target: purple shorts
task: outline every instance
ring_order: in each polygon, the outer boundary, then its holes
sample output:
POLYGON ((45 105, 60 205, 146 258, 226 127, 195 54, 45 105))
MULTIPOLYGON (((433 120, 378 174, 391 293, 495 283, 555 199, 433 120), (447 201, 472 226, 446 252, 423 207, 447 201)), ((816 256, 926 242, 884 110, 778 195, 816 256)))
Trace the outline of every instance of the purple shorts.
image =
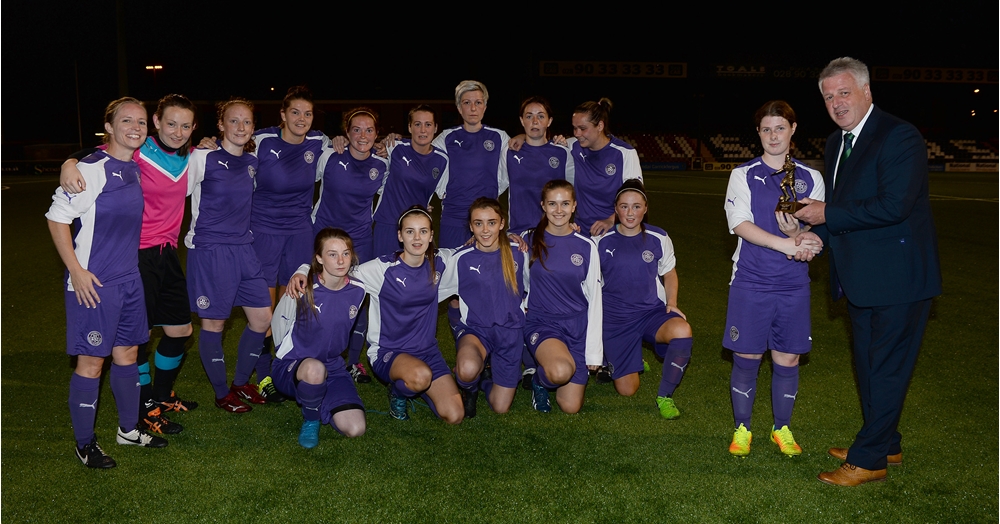
POLYGON ((312 258, 315 235, 311 233, 287 234, 278 234, 254 233, 253 249, 260 263, 262 275, 269 288, 286 285, 291 277, 301 264, 307 264, 311 262, 312 258))
POLYGON ((515 329, 498 326, 487 328, 463 326, 464 332, 461 336, 475 336, 486 350, 492 373, 494 384, 507 388, 514 388, 521 382, 521 356, 523 348, 523 330, 519 328, 515 329))
POLYGON ((554 338, 566 344, 577 368, 569 383, 587 385, 589 373, 586 363, 586 347, 587 317, 586 313, 570 318, 555 319, 549 318, 532 317, 529 309, 524 330, 524 341, 532 355, 537 360, 535 353, 539 345, 546 340, 554 338))
MULTIPOLYGON (((363 402, 358 394, 352 378, 346 370, 341 357, 332 365, 327 365, 326 392, 320 407, 320 419, 322 424, 332 424, 332 413, 340 411, 345 407, 352 410, 356 405, 358 409, 364 410, 363 402)), ((302 359, 291 360, 275 359, 272 363, 271 376, 275 386, 280 392, 290 397, 296 397, 298 380, 296 379, 297 369, 302 359)))
POLYGON ((764 292, 734 286, 730 286, 726 325, 722 343, 725 348, 738 353, 755 354, 762 354, 769 349, 785 353, 798 354, 808 353, 811 349, 810 298, 807 287, 805 293, 796 293, 764 292))
POLYGON ((370 359, 370 366, 378 379, 391 385, 390 372, 394 360, 402 353, 418 359, 424 363, 432 370, 432 382, 443 376, 450 375, 451 371, 436 344, 430 348, 419 351, 400 351, 379 347, 374 359, 370 359))
POLYGON ((438 247, 451 248, 457 248, 462 246, 473 236, 468 223, 457 226, 441 224, 438 239, 438 247))
POLYGON ((613 378, 617 379, 643 370, 642 355, 642 341, 655 345, 656 333, 664 323, 673 318, 682 318, 675 312, 667 313, 665 306, 642 312, 638 312, 630 321, 622 321, 604 316, 603 331, 604 354, 613 378))
POLYGON ((77 303, 76 292, 65 291, 67 355, 82 355, 105 358, 111 355, 113 347, 127 347, 149 342, 149 332, 142 283, 137 273, 136 279, 98 288, 97 292, 101 301, 96 308, 88 308, 77 303))
POLYGON ((260 266, 253 249, 250 245, 211 245, 189 250, 187 259, 188 269, 188 291, 191 311, 197 313, 200 318, 217 319, 229 319, 232 308, 238 306, 271 308, 271 300, 266 282, 262 275, 260 266))
POLYGON ((401 245, 398 239, 398 232, 396 224, 392 223, 382 223, 376 222, 374 226, 373 237, 373 253, 375 257, 387 254, 391 254, 401 249, 401 245))

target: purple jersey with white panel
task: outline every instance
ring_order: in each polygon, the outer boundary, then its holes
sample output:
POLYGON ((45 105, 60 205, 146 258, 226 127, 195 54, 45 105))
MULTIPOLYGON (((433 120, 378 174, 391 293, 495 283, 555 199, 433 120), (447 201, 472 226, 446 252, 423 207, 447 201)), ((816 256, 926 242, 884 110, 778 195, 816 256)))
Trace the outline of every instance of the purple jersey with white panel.
POLYGON ((537 226, 542 216, 541 199, 541 191, 546 182, 557 179, 574 182, 574 163, 569 148, 556 145, 550 142, 540 146, 532 146, 526 143, 518 151, 508 150, 502 159, 503 163, 502 168, 507 174, 510 186, 509 199, 509 217, 508 230, 513 231, 523 231, 537 226))
POLYGON ((447 153, 450 162, 442 202, 441 224, 453 226, 467 225, 469 207, 474 200, 480 197, 496 198, 508 188, 507 174, 501 169, 501 157, 505 155, 508 148, 509 136, 502 130, 484 126, 478 132, 470 133, 460 126, 442 132, 434 139, 433 144, 447 153))
POLYGON ((369 344, 368 355, 372 361, 377 358, 379 348, 411 354, 437 347, 436 334, 440 279, 446 267, 441 256, 435 258, 434 275, 430 273, 429 263, 426 259, 415 269, 393 255, 384 255, 358 266, 352 273, 365 283, 365 287, 370 296, 368 339, 369 344))
POLYGON ((588 231, 595 221, 608 219, 614 212, 614 201, 616 193, 624 181, 631 179, 643 180, 638 155, 632 146, 619 139, 612 136, 609 143, 603 148, 597 151, 582 148, 576 138, 567 141, 571 147, 575 170, 574 185, 577 199, 576 224, 580 226, 582 231, 588 231))
MULTIPOLYGON (((564 319, 585 315, 587 319, 586 348, 586 361, 588 365, 600 365, 603 357, 602 328, 603 319, 600 262, 596 244, 588 237, 575 233, 563 236, 546 233, 544 237, 548 250, 543 267, 541 259, 530 262, 527 301, 527 318, 564 319)), ((531 245, 533 231, 525 240, 531 245)))
POLYGON ((197 149, 191 153, 188 179, 191 197, 191 216, 190 228, 185 238, 185 245, 190 249, 195 248, 196 244, 251 244, 253 239, 250 227, 251 202, 253 198, 258 159, 253 155, 245 153, 239 156, 234 156, 221 147, 215 150, 197 149))
POLYGON ((254 137, 258 162, 255 190, 253 196, 250 229, 258 233, 277 234, 288 234, 311 233, 312 225, 310 218, 316 175, 316 163, 329 139, 320 131, 309 131, 301 144, 291 144, 281 138, 281 127, 270 127, 256 131, 254 137))
MULTIPOLYGON (((144 203, 140 180, 140 167, 135 161, 120 161, 101 150, 84 158, 77 166, 86 184, 87 189, 73 196, 61 189, 57 189, 46 218, 54 222, 73 225, 75 230, 73 243, 76 256, 79 263, 101 281, 102 285, 107 286, 138 279, 138 251, 144 203)), ((66 291, 74 291, 67 273, 66 291)))
POLYGON ((602 296, 605 320, 624 323, 633 321, 640 312, 656 309, 664 309, 666 305, 666 294, 661 277, 675 267, 676 262, 672 242, 664 230, 654 226, 645 225, 646 232, 631 237, 623 235, 613 228, 598 240, 603 282, 602 296))
POLYGON ((329 148, 323 152, 317 165, 315 174, 317 178, 322 177, 320 198, 312 212, 313 221, 317 230, 326 227, 337 227, 345 230, 354 239, 371 236, 373 205, 374 197, 382 187, 388 167, 387 160, 373 154, 363 160, 355 160, 348 151, 338 154, 329 148))
POLYGON ((426 155, 420 154, 413 149, 410 140, 397 141, 389 149, 389 168, 374 215, 374 222, 396 224, 403 211, 416 204, 427 206, 436 191, 441 198, 444 193, 444 181, 448 180, 449 158, 443 150, 436 148, 426 155))
MULTIPOLYGON (((774 213, 781 194, 780 183, 785 174, 768 166, 759 157, 735 168, 732 172, 727 191, 725 206, 730 232, 741 223, 747 221, 774 235, 784 238, 785 234, 780 231, 774 213)), ((755 245, 740 238, 733 257, 734 264, 731 285, 762 291, 773 291, 799 289, 808 293, 809 278, 807 265, 789 259, 781 252, 755 245)), ((816 200, 825 200, 825 186, 821 173, 796 161, 795 190, 799 198, 807 196, 816 200)))
POLYGON ((279 342, 275 349, 277 358, 288 361, 312 358, 322 361, 329 369, 345 367, 341 354, 347 347, 352 329, 366 293, 362 282, 349 278, 345 286, 338 290, 331 290, 319 284, 313 284, 314 307, 312 312, 297 314, 299 307, 309 307, 303 296, 301 301, 283 295, 272 317, 272 333, 279 342))
POLYGON ((527 254, 519 252, 517 243, 510 243, 514 259, 517 287, 517 294, 509 289, 503 274, 501 251, 485 252, 470 246, 456 250, 449 260, 447 269, 442 275, 442 287, 457 286, 460 306, 461 319, 464 324, 473 327, 486 327, 499 326, 518 330, 524 326, 524 302, 526 295, 523 272, 527 265, 527 254))

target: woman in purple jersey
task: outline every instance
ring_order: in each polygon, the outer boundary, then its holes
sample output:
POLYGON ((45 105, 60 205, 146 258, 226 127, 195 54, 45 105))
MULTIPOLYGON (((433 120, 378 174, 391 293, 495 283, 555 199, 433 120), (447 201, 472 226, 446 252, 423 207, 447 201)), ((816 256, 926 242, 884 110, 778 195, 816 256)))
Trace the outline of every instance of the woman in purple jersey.
POLYGON ((147 342, 149 337, 137 257, 143 205, 138 166, 133 160, 134 153, 145 141, 147 134, 146 111, 137 99, 123 98, 110 103, 105 112, 106 150, 87 157, 81 165, 88 188, 75 195, 58 189, 46 217, 55 247, 67 269, 66 289, 67 353, 77 358, 69 389, 69 408, 76 441, 76 457, 89 468, 111 468, 117 465, 97 444, 94 429, 101 377, 105 360, 111 356, 110 382, 119 415, 117 443, 148 447, 165 447, 168 441, 147 434, 138 423, 139 379, 136 362, 137 344, 147 342), (70 226, 73 222, 77 225, 75 236, 70 226))
POLYGON ((603 280, 604 331, 603 336, 606 357, 618 393, 627 396, 635 394, 640 384, 639 374, 646 367, 641 355, 643 341, 653 344, 657 355, 663 359, 663 369, 656 404, 663 418, 674 419, 680 416, 671 396, 682 378, 691 357, 692 332, 684 314, 677 308, 678 284, 673 245, 666 232, 655 226, 647 226, 643 223, 647 209, 647 198, 643 184, 637 180, 628 180, 621 186, 615 199, 616 225, 598 240, 603 280))
POLYGON ((297 441, 306 449, 318 446, 320 423, 328 423, 346 437, 358 437, 366 432, 365 410, 352 379, 345 368, 341 352, 348 342, 349 335, 365 294, 364 285, 348 277, 349 271, 359 263, 350 237, 343 229, 323 228, 315 238, 313 259, 307 277, 308 284, 298 301, 287 295, 282 297, 272 322, 275 336, 280 337, 271 377, 278 389, 300 403, 304 421, 297 441))
POLYGON ((233 413, 244 413, 252 409, 240 400, 262 405, 267 401, 249 380, 262 349, 272 316, 271 301, 260 263, 252 246, 253 235, 250 229, 250 208, 258 159, 251 154, 256 148, 252 139, 254 124, 252 103, 242 98, 232 98, 218 107, 218 128, 222 134, 218 150, 198 149, 192 153, 189 177, 192 196, 192 220, 185 242, 188 248, 188 291, 191 301, 191 311, 199 314, 202 324, 199 340, 199 351, 204 368, 215 392, 217 407, 233 413), (247 322, 239 341, 236 367, 231 386, 227 388, 227 374, 221 335, 234 306, 243 307, 247 322))
MULTIPOLYGON (((347 151, 338 154, 331 148, 325 149, 316 168, 316 178, 322 180, 320 197, 312 213, 314 232, 326 227, 336 227, 345 230, 354 241, 355 251, 361 264, 373 258, 372 216, 374 199, 381 189, 387 169, 387 161, 371 153, 378 133, 378 116, 371 108, 359 107, 345 112, 342 126, 348 141, 347 151)), ((369 383, 371 379, 360 360, 360 356, 367 330, 367 309, 359 317, 349 344, 347 364, 348 369, 356 383, 369 383)))
POLYGON ((533 407, 540 412, 550 412, 549 389, 556 389, 556 401, 563 412, 576 413, 582 408, 589 369, 597 369, 603 361, 603 349, 601 337, 602 317, 600 270, 597 248, 590 238, 574 232, 571 221, 577 205, 573 186, 565 180, 552 180, 543 187, 541 199, 544 214, 536 229, 530 233, 531 257, 526 322, 524 332, 525 342, 539 364, 532 379, 533 407))
MULTIPOLYGON (((155 326, 163 327, 163 335, 155 351, 155 374, 151 377, 146 344, 139 345, 137 356, 140 387, 140 421, 147 431, 164 434, 178 434, 184 427, 164 416, 165 412, 184 412, 197 408, 197 402, 179 399, 173 390, 192 330, 185 276, 177 252, 177 246, 187 193, 187 174, 192 132, 197 127, 195 115, 197 107, 186 97, 176 93, 161 98, 152 119, 158 133, 149 137, 133 156, 140 168, 144 204, 139 249, 139 270, 143 283, 146 309, 150 331, 155 326)), ((77 161, 84 156, 75 156, 63 164, 60 182, 65 191, 74 195, 87 187, 77 167, 77 161)))
POLYGON ((450 259, 443 279, 456 279, 461 304, 462 320, 458 326, 453 326, 456 342, 456 380, 461 390, 466 418, 475 417, 479 389, 485 392, 491 409, 497 413, 506 413, 509 409, 519 382, 524 320, 523 300, 526 292, 522 275, 527 265, 526 254, 519 252, 515 254, 509 241, 502 208, 495 199, 482 197, 474 201, 469 211, 469 225, 475 239, 475 246, 459 249, 450 259))
MULTIPOLYGON (((780 185, 785 175, 783 171, 797 125, 794 110, 784 101, 770 101, 755 113, 757 129, 764 151, 763 155, 734 169, 728 185, 725 207, 730 231, 739 237, 730 289, 723 346, 733 352, 733 366, 730 379, 730 391, 733 408, 735 431, 729 450, 731 454, 742 457, 749 454, 751 441, 750 422, 756 390, 758 370, 764 353, 770 351, 773 367, 771 394, 774 420, 770 436, 783 454, 793 456, 802 452, 789 427, 798 389, 800 356, 811 350, 809 277, 807 265, 795 260, 810 259, 822 249, 822 241, 791 216, 775 211, 782 193, 780 185)), ((794 187, 797 193, 818 200, 824 200, 825 190, 821 174, 796 162, 794 187)))

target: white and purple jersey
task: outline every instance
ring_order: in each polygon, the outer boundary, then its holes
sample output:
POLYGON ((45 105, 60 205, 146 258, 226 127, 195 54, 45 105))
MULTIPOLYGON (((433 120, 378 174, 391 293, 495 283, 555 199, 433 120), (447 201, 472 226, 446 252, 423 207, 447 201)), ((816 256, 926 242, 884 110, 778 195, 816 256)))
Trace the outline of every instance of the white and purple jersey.
POLYGON ((347 347, 351 333, 366 293, 362 282, 349 278, 344 287, 338 290, 331 290, 319 284, 313 284, 314 307, 312 312, 297 314, 299 306, 309 307, 304 298, 297 300, 285 295, 281 299, 272 317, 272 332, 274 339, 279 341, 275 349, 276 357, 287 361, 313 358, 328 364, 328 368, 344 368, 341 354, 347 347))
MULTIPOLYGON (((143 209, 143 197, 140 181, 140 167, 135 161, 120 161, 101 150, 84 158, 77 166, 86 184, 86 190, 74 195, 60 189, 56 190, 49 210, 45 215, 49 221, 65 224, 73 224, 75 231, 73 243, 76 256, 79 263, 107 286, 138 279, 138 251, 143 209)), ((67 275, 66 291, 75 291, 67 275)))
POLYGON ((501 169, 507 173, 510 186, 509 199, 509 213, 508 230, 513 231, 521 231, 536 227, 542 217, 542 209, 540 205, 542 188, 548 181, 556 179, 566 180, 574 184, 574 162, 569 148, 556 145, 550 142, 540 146, 532 146, 526 143, 518 151, 508 150, 502 158, 501 169))
POLYGON ((185 245, 190 249, 195 248, 196 244, 251 244, 253 240, 250 226, 251 203, 254 192, 254 179, 257 170, 258 158, 246 153, 235 157, 220 146, 218 150, 196 149, 190 155, 188 182, 191 196, 191 216, 190 228, 185 238, 185 245))
MULTIPOLYGON (((544 239, 548 249, 543 268, 541 259, 532 261, 528 275, 527 318, 558 319, 587 316, 586 348, 586 364, 591 365, 601 365, 603 358, 602 325, 603 317, 600 260, 595 243, 589 238, 577 233, 561 236, 546 233, 544 239)), ((526 239, 529 245, 533 242, 531 232, 526 239)))
POLYGON ((254 137, 258 162, 252 206, 250 229, 258 233, 277 234, 288 234, 311 233, 312 225, 310 218, 316 175, 316 163, 324 147, 329 144, 329 139, 320 131, 309 131, 301 144, 291 144, 282 139, 281 127, 270 127, 256 131, 254 137))
POLYGON ((354 239, 368 237, 372 234, 372 220, 374 195, 379 192, 385 179, 388 168, 388 161, 374 154, 363 160, 355 160, 348 151, 338 154, 328 147, 323 152, 315 169, 315 177, 322 180, 320 197, 312 212, 312 219, 317 229, 325 227, 337 227, 343 229, 354 239))
POLYGON ((667 299, 661 276, 675 268, 676 262, 672 241, 663 229, 647 225, 644 232, 634 236, 624 236, 614 227, 597 240, 603 280, 603 300, 605 320, 625 323, 634 320, 640 312, 665 308, 667 299))
POLYGON ((508 177, 501 167, 501 158, 505 155, 508 148, 509 136, 502 130, 484 126, 478 131, 472 134, 460 126, 441 132, 433 141, 434 146, 443 150, 447 153, 450 162, 447 177, 443 183, 441 225, 457 226, 467 225, 469 207, 476 198, 483 197, 496 198, 508 188, 508 177))
POLYGON ((449 171, 449 157, 443 150, 436 148, 426 155, 420 154, 413 149, 410 140, 397 141, 389 147, 389 169, 380 192, 380 197, 374 213, 374 222, 396 224, 403 211, 416 204, 427 206, 435 192, 442 198, 449 171))
POLYGON ((624 181, 631 179, 643 180, 638 154, 632 146, 612 136, 609 143, 603 148, 597 151, 582 148, 575 138, 567 140, 571 148, 575 170, 574 186, 577 198, 576 223, 584 231, 589 231, 595 221, 608 219, 614 212, 614 201, 616 193, 624 181))
MULTIPOLYGON (((732 172, 727 190, 725 207, 730 233, 742 222, 751 222, 765 231, 783 238, 787 236, 780 231, 774 214, 781 195, 780 183, 785 174, 768 166, 759 157, 735 168, 732 172)), ((733 256, 733 273, 730 284, 763 291, 797 289, 809 285, 808 265, 787 259, 783 253, 747 242, 740 238, 733 256)), ((795 180, 795 192, 800 198, 805 196, 820 201, 825 200, 825 186, 822 176, 819 172, 796 161, 795 180)))
POLYGON ((438 302, 455 293, 454 289, 440 290, 449 294, 439 298, 439 286, 442 273, 447 269, 442 256, 436 256, 434 274, 430 273, 429 263, 427 259, 417 268, 409 266, 395 255, 395 254, 381 256, 358 266, 351 274, 363 281, 370 297, 368 339, 368 357, 373 360, 377 359, 379 348, 406 353, 414 353, 436 347, 436 337, 438 302))
POLYGON ((517 293, 512 292, 508 286, 504 277, 500 250, 489 252, 480 251, 474 245, 455 250, 449 259, 447 268, 442 277, 442 288, 458 288, 461 319, 464 324, 473 327, 489 327, 498 326, 517 330, 524 326, 524 310, 527 295, 524 276, 528 259, 527 254, 519 252, 517 243, 510 243, 511 247, 516 275, 517 293))

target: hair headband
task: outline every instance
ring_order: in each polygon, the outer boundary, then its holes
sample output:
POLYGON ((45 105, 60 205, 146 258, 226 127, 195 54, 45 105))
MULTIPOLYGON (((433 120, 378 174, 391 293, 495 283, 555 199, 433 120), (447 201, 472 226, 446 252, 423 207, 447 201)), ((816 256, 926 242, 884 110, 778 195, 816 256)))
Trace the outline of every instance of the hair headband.
POLYGON ((397 228, 401 229, 402 220, 409 215, 416 213, 420 213, 424 215, 433 224, 433 220, 430 215, 427 211, 421 208, 415 208, 408 210, 402 214, 398 221, 397 228))

